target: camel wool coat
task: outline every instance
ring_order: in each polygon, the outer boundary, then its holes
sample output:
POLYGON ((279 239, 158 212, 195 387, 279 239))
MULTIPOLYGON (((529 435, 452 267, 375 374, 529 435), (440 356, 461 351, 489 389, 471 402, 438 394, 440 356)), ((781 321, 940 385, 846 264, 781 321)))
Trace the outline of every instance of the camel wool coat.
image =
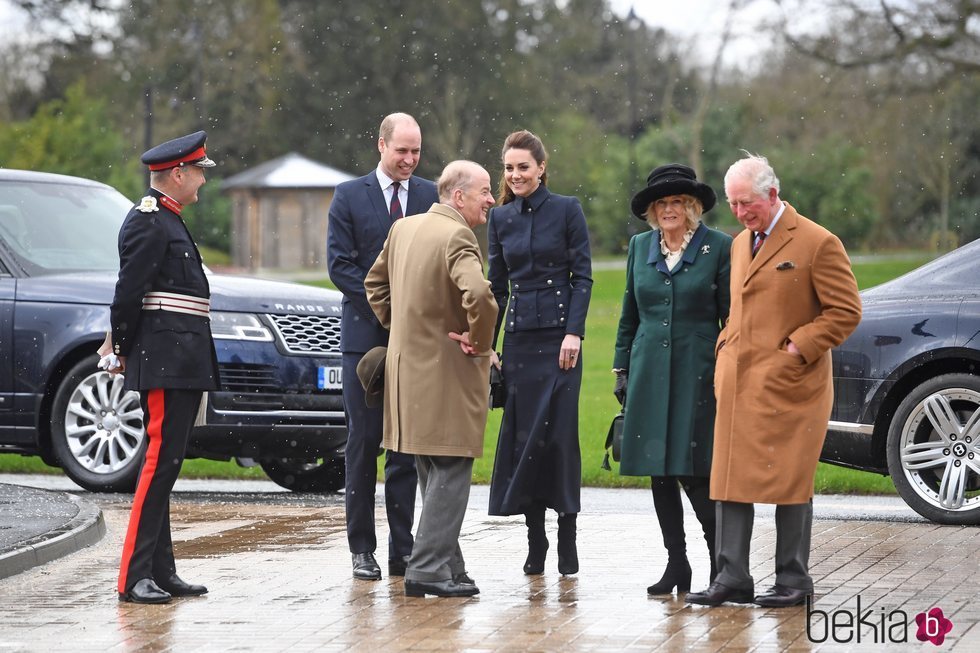
POLYGON ((785 210, 754 259, 751 254, 753 232, 745 230, 733 240, 731 262, 731 306, 728 322, 719 335, 716 350, 715 389, 717 405, 710 487, 711 499, 746 503, 805 504, 813 497, 813 482, 833 402, 831 349, 844 341, 859 323, 862 307, 851 265, 841 241, 829 231, 797 213, 787 202, 785 210), (796 344, 802 356, 786 351, 789 340, 796 344))
POLYGON ((484 274, 482 257, 476 237, 456 209, 437 203, 426 213, 397 220, 393 226, 379 256, 367 274, 364 284, 368 301, 382 325, 390 330, 385 367, 383 447, 393 451, 424 456, 453 456, 475 458, 482 456, 485 426, 489 403, 489 359, 498 307, 484 274), (469 332, 470 342, 481 355, 471 357, 463 353, 458 343, 447 336, 451 332, 469 332))

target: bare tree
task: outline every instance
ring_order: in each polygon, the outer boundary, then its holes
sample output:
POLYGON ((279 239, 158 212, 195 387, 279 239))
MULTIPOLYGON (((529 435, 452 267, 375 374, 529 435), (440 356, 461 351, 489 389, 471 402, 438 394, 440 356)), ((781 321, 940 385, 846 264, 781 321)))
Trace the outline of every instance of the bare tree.
POLYGON ((781 30, 788 44, 799 51, 833 65, 848 68, 881 65, 917 65, 933 73, 928 77, 941 79, 951 75, 980 72, 980 0, 831 0, 820 4, 816 14, 812 8, 814 4, 799 0, 776 0, 782 9, 781 30))

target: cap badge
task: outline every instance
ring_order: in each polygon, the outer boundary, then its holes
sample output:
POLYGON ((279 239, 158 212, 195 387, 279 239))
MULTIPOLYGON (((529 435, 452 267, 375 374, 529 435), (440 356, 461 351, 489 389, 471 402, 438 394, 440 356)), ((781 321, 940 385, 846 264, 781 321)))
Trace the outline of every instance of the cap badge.
POLYGON ((140 205, 137 208, 140 212, 147 213, 159 211, 156 198, 152 196, 147 196, 142 198, 140 205))

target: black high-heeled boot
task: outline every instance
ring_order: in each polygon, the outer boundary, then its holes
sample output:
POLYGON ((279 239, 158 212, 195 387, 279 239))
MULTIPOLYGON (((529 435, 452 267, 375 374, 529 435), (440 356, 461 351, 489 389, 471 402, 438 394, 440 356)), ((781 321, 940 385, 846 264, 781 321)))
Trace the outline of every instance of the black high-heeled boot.
POLYGON ((709 492, 709 479, 696 477, 694 478, 685 478, 684 487, 696 515, 701 525, 708 550, 710 563, 709 578, 709 584, 713 583, 717 574, 717 563, 715 553, 716 521, 716 502, 710 499, 709 492))
POLYGON ((525 514, 525 520, 528 530, 528 554, 522 570, 527 575, 538 575, 544 572, 545 561, 549 544, 545 531, 545 508, 543 504, 533 504, 525 514))
POLYGON ((677 479, 673 477, 651 477, 651 487, 655 508, 665 547, 668 554, 668 562, 660 580, 647 588, 648 595, 662 595, 671 594, 677 588, 678 593, 690 591, 692 571, 686 555, 686 546, 683 519, 683 511, 677 479))
POLYGON ((558 571, 564 575, 572 575, 578 573, 579 565, 577 553, 577 513, 566 513, 558 515, 558 571))

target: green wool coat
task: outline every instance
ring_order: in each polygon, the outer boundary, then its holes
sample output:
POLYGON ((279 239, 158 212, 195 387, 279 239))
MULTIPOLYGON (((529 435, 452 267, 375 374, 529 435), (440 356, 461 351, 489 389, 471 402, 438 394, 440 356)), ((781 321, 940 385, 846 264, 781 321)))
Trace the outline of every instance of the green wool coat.
POLYGON ((673 271, 668 271, 660 247, 660 232, 656 230, 634 236, 629 243, 626 287, 615 347, 614 368, 629 370, 620 474, 634 476, 710 476, 716 399, 713 390, 716 339, 728 315, 730 302, 730 236, 701 224, 696 230, 682 258, 673 271))

